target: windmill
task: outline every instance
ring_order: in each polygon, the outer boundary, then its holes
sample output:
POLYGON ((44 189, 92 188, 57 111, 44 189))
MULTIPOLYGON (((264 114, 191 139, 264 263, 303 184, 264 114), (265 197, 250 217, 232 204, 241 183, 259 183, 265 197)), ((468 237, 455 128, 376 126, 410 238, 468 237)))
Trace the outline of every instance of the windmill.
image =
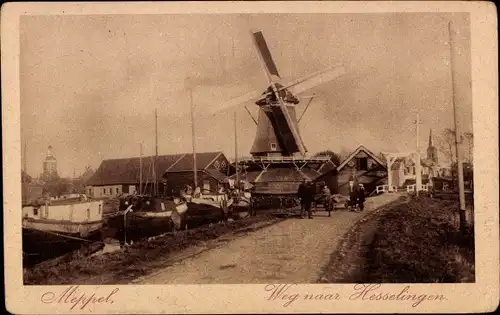
MULTIPOLYGON (((237 169, 243 169, 248 181, 254 185, 253 195, 260 195, 277 196, 282 207, 283 196, 295 195, 299 184, 304 179, 312 180, 329 169, 324 167, 329 162, 331 170, 334 166, 329 157, 306 157, 307 149, 299 132, 298 121, 295 108, 299 101, 296 95, 319 85, 333 80, 344 73, 344 68, 338 65, 322 70, 288 83, 283 82, 265 39, 261 31, 252 32, 254 45, 267 81, 268 88, 262 93, 256 92, 251 92, 231 100, 223 104, 218 108, 225 109, 253 101, 259 108, 258 120, 252 118, 257 125, 256 135, 250 151, 252 158, 240 160, 237 169)), ((304 111, 309 107, 310 101, 304 111)))

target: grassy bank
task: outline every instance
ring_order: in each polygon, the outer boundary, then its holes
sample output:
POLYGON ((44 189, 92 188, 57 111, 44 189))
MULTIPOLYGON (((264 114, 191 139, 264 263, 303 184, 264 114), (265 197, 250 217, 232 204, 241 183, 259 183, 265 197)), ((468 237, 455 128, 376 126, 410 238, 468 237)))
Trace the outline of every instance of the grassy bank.
POLYGON ((124 251, 120 251, 93 256, 83 257, 77 257, 53 264, 49 262, 43 263, 25 271, 24 276, 24 285, 82 284, 126 284, 138 277, 146 275, 158 269, 166 266, 166 262, 170 256, 186 248, 203 244, 210 240, 214 240, 222 236, 235 236, 248 233, 283 220, 271 216, 259 215, 232 222, 200 227, 196 229, 167 234, 150 240, 143 240, 135 243, 124 251))
POLYGON ((382 214, 378 221, 377 227, 367 255, 368 265, 365 282, 380 283, 441 283, 474 282, 474 236, 472 230, 468 230, 466 235, 460 235, 456 220, 457 202, 449 200, 438 200, 422 197, 396 207, 382 214))

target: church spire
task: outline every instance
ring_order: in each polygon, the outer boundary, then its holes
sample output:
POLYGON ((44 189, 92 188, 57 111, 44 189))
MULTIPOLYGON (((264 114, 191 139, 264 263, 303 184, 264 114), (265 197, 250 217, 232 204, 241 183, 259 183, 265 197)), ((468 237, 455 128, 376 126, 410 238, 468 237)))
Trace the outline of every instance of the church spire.
POLYGON ((433 147, 432 131, 432 129, 430 129, 429 138, 429 145, 427 146, 432 147, 433 147))

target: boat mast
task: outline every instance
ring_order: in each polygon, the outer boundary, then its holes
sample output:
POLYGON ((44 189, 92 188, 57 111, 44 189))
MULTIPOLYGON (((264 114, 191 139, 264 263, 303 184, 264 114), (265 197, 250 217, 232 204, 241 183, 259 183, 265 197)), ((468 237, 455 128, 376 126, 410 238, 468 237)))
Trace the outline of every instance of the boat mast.
POLYGON ((190 87, 189 91, 190 95, 191 118, 192 134, 192 140, 193 160, 193 168, 194 182, 193 193, 197 186, 198 186, 197 179, 197 173, 196 154, 195 131, 194 114, 193 93, 192 89, 190 87))
POLYGON ((153 170, 154 174, 154 195, 157 196, 158 194, 158 182, 157 167, 158 147, 158 123, 157 125, 158 119, 157 108, 155 108, 155 151, 154 166, 153 170))
POLYGON ((237 114, 235 110, 234 115, 234 120, 235 144, 235 162, 236 174, 235 178, 237 191, 239 194, 239 183, 238 160, 238 149, 237 130, 237 114))
POLYGON ((143 153, 142 152, 142 143, 140 143, 140 176, 139 174, 140 178, 139 193, 141 196, 142 194, 142 168, 143 170, 142 157, 143 153))

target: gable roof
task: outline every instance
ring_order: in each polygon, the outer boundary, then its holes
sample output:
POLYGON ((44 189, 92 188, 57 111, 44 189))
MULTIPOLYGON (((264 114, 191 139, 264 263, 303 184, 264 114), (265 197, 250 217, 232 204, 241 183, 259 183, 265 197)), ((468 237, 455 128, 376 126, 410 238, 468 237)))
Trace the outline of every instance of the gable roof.
MULTIPOLYGON (((140 171, 141 157, 133 157, 131 158, 111 159, 103 160, 97 170, 86 184, 92 186, 108 185, 131 184, 138 184, 140 181, 140 171)), ((174 169, 178 171, 185 170, 192 170, 193 154, 174 154, 172 155, 164 155, 158 156, 156 161, 157 165, 158 175, 161 178, 164 173, 169 169, 174 169), (187 169, 184 167, 191 167, 187 169)), ((142 178, 144 182, 153 181, 152 168, 154 156, 142 157, 142 178)), ((197 153, 197 168, 201 170, 209 166, 214 157, 220 156, 221 152, 211 152, 207 153, 197 153)))
POLYGON ((387 166, 374 154, 365 147, 362 144, 337 167, 337 171, 339 171, 347 165, 358 153, 362 151, 366 153, 369 157, 376 161, 379 164, 385 168, 387 168, 387 166))

